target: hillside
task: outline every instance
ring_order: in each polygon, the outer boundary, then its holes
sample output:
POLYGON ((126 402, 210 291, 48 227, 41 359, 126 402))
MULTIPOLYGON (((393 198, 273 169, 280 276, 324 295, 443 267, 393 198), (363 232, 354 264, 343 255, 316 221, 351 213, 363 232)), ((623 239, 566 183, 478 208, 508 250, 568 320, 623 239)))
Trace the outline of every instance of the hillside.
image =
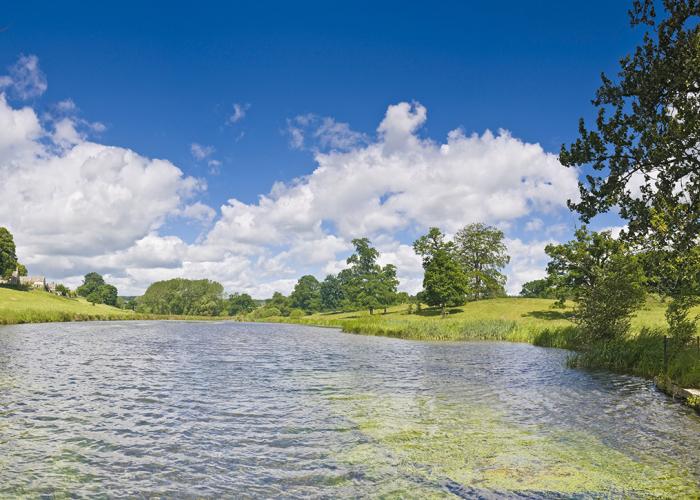
POLYGON ((124 310, 102 304, 92 305, 83 298, 65 298, 47 292, 35 290, 23 291, 0 287, 0 324, 10 324, 36 322, 96 320, 117 319, 133 319, 136 315, 132 311, 124 310))

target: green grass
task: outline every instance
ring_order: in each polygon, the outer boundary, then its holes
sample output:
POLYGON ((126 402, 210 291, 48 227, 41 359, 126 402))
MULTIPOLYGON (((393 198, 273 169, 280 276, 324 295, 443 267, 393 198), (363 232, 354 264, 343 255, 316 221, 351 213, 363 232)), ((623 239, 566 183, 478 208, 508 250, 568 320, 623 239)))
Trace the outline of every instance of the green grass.
POLYGON ((232 319, 227 317, 209 317, 143 314, 102 304, 91 304, 83 298, 65 298, 47 292, 36 290, 25 291, 0 287, 0 325, 29 323, 81 321, 132 320, 166 319, 181 320, 211 320, 232 319))
MULTIPOLYGON (((287 322, 338 328, 350 333, 385 336, 414 340, 435 341, 494 340, 529 343, 545 347, 556 347, 576 351, 569 361, 569 365, 582 368, 603 369, 650 378, 663 374, 663 337, 666 333, 665 303, 651 297, 633 319, 631 333, 627 338, 612 342, 584 345, 580 334, 571 321, 572 308, 558 309, 553 307, 553 299, 500 298, 468 303, 464 306, 452 309, 444 320, 437 309, 423 309, 420 313, 408 314, 406 305, 389 308, 386 314, 380 312, 371 315, 367 312, 323 313, 297 318, 269 318, 263 321, 287 322)), ((694 346, 674 349, 668 363, 668 375, 675 383, 688 387, 700 387, 700 354, 694 346)), ((700 308, 693 313, 700 313, 700 308)))

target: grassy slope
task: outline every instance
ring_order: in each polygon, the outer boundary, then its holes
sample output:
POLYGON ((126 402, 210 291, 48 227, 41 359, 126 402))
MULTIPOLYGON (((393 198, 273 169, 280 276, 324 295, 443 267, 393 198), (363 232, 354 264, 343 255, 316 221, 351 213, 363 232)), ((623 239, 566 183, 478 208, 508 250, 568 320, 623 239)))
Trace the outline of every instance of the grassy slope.
POLYGON ((72 299, 61 297, 42 291, 35 290, 29 291, 21 291, 5 288, 0 288, 0 324, 8 324, 34 322, 87 320, 116 319, 132 319, 136 317, 135 313, 102 304, 92 305, 82 298, 72 299))
MULTIPOLYGON (((387 313, 370 316, 367 312, 316 314, 296 319, 280 318, 271 320, 342 328, 346 332, 373 335, 379 335, 418 340, 501 340, 532 343, 539 346, 564 348, 582 352, 570 358, 572 366, 599 368, 651 378, 663 374, 663 337, 666 326, 664 314, 665 304, 651 298, 632 320, 632 333, 628 338, 605 344, 598 344, 581 351, 578 333, 569 319, 571 309, 554 309, 552 299, 501 298, 469 303, 462 307, 453 309, 447 319, 441 319, 439 311, 425 308, 420 314, 407 314, 407 305, 390 308, 387 313)), ((700 354, 694 347, 679 350, 669 361, 668 375, 675 382, 686 387, 700 387, 700 354)))
POLYGON ((7 324, 76 321, 103 320, 133 320, 137 319, 178 320, 217 320, 234 319, 227 317, 211 317, 141 314, 102 304, 92 305, 83 298, 63 298, 47 292, 35 290, 23 291, 0 287, 0 325, 7 324))

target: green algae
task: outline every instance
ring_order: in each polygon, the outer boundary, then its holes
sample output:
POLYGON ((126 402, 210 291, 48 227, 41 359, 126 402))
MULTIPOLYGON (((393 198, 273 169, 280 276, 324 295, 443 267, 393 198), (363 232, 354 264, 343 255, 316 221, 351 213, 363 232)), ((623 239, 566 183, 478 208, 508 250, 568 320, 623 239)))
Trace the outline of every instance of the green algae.
POLYGON ((359 393, 356 397, 338 397, 329 399, 334 411, 346 417, 355 427, 358 434, 357 444, 340 452, 335 460, 361 470, 366 477, 382 487, 375 496, 425 497, 427 491, 440 497, 452 487, 470 491, 509 492, 597 496, 649 497, 699 496, 700 492, 690 473, 680 464, 668 462, 660 457, 632 455, 610 447, 592 435, 577 431, 523 426, 509 422, 505 416, 489 407, 459 404, 435 397, 383 396, 359 393))

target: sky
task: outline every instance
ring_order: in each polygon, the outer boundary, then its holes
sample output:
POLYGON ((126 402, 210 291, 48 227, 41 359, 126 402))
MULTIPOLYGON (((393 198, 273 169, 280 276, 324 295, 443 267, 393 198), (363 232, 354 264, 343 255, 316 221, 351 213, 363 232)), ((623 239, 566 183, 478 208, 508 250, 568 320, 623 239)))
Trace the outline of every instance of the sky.
MULTIPOLYGON (((643 34, 628 25, 628 2, 254 2, 66 2, 25 1, 6 6, 0 14, 0 224, 13 232, 20 260, 34 273, 75 287, 87 272, 98 271, 124 295, 139 295, 154 281, 176 277, 215 279, 230 292, 246 292, 263 299, 277 291, 288 293, 300 275, 313 274, 320 279, 343 268, 354 238, 368 236, 381 253, 381 262, 397 264, 401 290, 419 291, 423 272, 410 244, 433 225, 451 235, 468 223, 483 222, 503 229, 512 261, 506 270, 508 293, 517 294, 523 282, 544 276, 546 244, 568 240, 579 221, 566 207, 567 200, 577 198, 579 171, 561 166, 556 158, 561 145, 576 139, 579 117, 594 117, 591 101, 603 72, 614 76, 620 58, 633 50, 643 34)), ((591 224, 596 229, 621 226, 616 215, 602 215, 591 224)))

